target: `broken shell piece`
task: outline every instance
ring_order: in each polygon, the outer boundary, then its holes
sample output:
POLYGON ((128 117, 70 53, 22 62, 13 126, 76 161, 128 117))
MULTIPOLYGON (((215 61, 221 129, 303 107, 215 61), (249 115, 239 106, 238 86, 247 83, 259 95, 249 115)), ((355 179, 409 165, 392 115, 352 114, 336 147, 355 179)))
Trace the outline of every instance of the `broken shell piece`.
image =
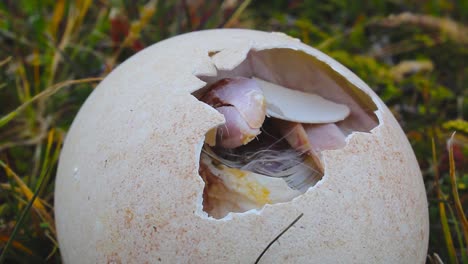
POLYGON ((205 154, 201 154, 200 174, 208 185, 210 191, 206 192, 209 197, 204 198, 204 208, 212 217, 221 218, 225 216, 230 212, 244 212, 253 209, 259 209, 266 204, 276 203, 289 201, 295 197, 301 195, 300 191, 291 189, 283 179, 279 178, 268 177, 255 173, 234 168, 230 168, 223 165, 214 165, 211 158, 205 154))
POLYGON ((320 123, 331 123, 343 120, 349 115, 350 111, 346 105, 334 103, 334 102, 327 100, 320 96, 291 89, 253 77, 261 88, 264 94, 267 107, 267 115, 273 117, 284 120, 302 123, 311 123, 315 124, 320 123))

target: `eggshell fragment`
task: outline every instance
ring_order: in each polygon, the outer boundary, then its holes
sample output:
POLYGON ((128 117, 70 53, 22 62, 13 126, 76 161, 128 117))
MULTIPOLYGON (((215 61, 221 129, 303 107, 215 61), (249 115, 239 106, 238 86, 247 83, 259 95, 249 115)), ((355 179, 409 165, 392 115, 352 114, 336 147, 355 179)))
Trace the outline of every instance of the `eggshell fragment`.
POLYGON ((95 89, 80 110, 66 137, 57 172, 55 198, 55 215, 61 255, 65 263, 253 263, 272 240, 301 215, 300 219, 264 253, 259 263, 424 263, 428 244, 428 211, 424 185, 417 162, 408 140, 390 111, 372 90, 354 74, 325 54, 283 34, 234 29, 196 32, 174 37, 147 48, 120 65, 95 89), (230 214, 220 220, 209 217, 202 207, 204 183, 199 174, 201 148, 207 131, 224 123, 223 115, 191 95, 218 79, 236 76, 255 77, 290 88, 316 94, 336 103, 346 104, 352 113, 338 124, 341 130, 348 129, 345 148, 322 152, 325 174, 320 182, 303 194, 289 201, 266 206, 262 209, 230 214))
POLYGON ((243 212, 252 209, 260 209, 261 206, 267 203, 272 204, 270 203, 286 202, 299 195, 299 191, 289 188, 284 180, 279 178, 267 177, 254 173, 237 169, 229 168, 223 165, 214 167, 210 162, 212 160, 202 155, 202 166, 209 167, 212 174, 217 176, 223 181, 226 188, 214 185, 211 195, 216 196, 214 200, 219 204, 215 205, 219 208, 212 211, 212 215, 217 218, 221 218, 225 216, 230 212, 243 212))
POLYGON ((301 123, 309 123, 313 124, 322 123, 331 123, 344 120, 349 115, 350 111, 346 105, 335 103, 317 95, 287 88, 254 77, 255 80, 260 86, 263 92, 267 106, 267 113, 269 116, 284 120, 301 123))

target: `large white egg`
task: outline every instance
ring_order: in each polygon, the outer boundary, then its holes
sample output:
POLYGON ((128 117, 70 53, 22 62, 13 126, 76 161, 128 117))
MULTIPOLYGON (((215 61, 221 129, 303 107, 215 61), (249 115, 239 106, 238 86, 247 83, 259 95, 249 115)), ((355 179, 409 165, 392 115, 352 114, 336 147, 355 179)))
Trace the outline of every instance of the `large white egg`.
POLYGON ((60 158, 56 183, 55 204, 58 239, 64 263, 254 263, 271 242, 297 218, 296 223, 290 228, 264 252, 258 263, 425 263, 429 232, 427 201, 422 177, 412 149, 398 123, 378 96, 361 80, 350 71, 325 54, 283 34, 233 29, 222 29, 189 33, 168 39, 145 49, 126 61, 105 78, 82 106, 67 135, 60 158), (346 146, 335 150, 326 150, 321 153, 324 175, 319 182, 300 195, 285 202, 267 204, 258 209, 230 213, 223 217, 211 217, 203 208, 204 181, 199 174, 201 149, 207 132, 224 122, 223 115, 195 97, 209 84, 220 79, 234 76, 255 77, 290 88, 316 94, 333 102, 347 105, 352 114, 341 124, 346 133, 346 146))

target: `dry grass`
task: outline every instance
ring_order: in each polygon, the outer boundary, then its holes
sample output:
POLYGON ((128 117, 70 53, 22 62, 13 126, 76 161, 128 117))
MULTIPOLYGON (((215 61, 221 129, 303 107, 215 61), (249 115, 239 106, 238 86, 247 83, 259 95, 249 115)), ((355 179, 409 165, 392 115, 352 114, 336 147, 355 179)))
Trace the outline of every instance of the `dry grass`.
POLYGON ((407 3, 385 2, 381 4, 367 5, 358 1, 351 6, 339 1, 319 4, 308 1, 272 1, 267 4, 257 1, 157 1, 153 0, 143 1, 72 0, 18 1, 7 0, 0 3, 0 231, 1 263, 61 263, 56 237, 53 208, 54 177, 61 146, 67 130, 80 106, 99 81, 118 64, 146 46, 165 38, 193 30, 221 27, 243 27, 283 31, 321 49, 349 67, 373 87, 386 102, 399 120, 415 150, 424 177, 430 206, 431 228, 428 263, 468 263, 468 226, 466 215, 468 208, 468 176, 465 165, 468 147, 467 98, 468 71, 466 64, 468 57, 466 26, 468 15, 463 1, 427 1, 411 1, 407 3))

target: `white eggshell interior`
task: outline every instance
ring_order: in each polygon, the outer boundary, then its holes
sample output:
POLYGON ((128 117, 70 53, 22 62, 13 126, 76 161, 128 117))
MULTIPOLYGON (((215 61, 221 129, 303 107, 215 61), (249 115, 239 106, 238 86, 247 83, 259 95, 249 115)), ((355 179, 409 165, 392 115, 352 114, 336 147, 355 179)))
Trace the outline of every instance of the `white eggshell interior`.
POLYGON ((65 263, 253 263, 269 243, 299 215, 304 216, 262 255, 261 263, 424 263, 428 244, 428 210, 423 180, 412 149, 398 123, 384 104, 365 83, 340 64, 321 52, 283 34, 234 29, 195 32, 165 40, 143 50, 115 69, 96 89, 81 108, 68 133, 61 155, 57 174, 55 200, 57 231, 61 254, 65 263), (289 202, 267 205, 263 209, 229 216, 219 220, 208 217, 201 205, 204 184, 198 173, 200 153, 205 133, 225 121, 221 114, 191 95, 209 83, 229 75, 254 76, 279 85, 317 94, 336 103, 347 105, 351 111, 349 117, 338 125, 350 130, 343 149, 323 152, 325 174, 322 180, 304 194, 289 202), (360 104, 342 91, 370 99, 360 104), (273 74, 281 69, 288 70, 289 74, 273 74), (272 69, 277 61, 285 62, 272 69))
POLYGON ((259 79, 254 77, 255 81, 259 84, 263 92, 267 106, 267 114, 272 117, 288 121, 313 124, 324 123, 332 123, 344 120, 349 115, 350 109, 345 105, 335 103, 320 96, 313 94, 291 89, 259 79))

